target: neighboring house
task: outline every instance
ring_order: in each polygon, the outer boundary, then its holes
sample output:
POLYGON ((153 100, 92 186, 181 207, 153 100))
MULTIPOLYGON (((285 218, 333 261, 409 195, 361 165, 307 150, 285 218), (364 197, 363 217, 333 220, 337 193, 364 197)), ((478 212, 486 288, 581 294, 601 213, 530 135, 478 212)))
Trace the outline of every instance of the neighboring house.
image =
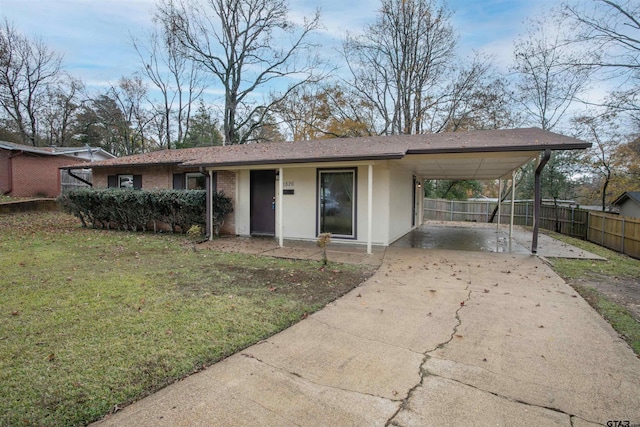
MULTIPOLYGON (((466 179, 489 180, 511 177, 512 172, 532 159, 542 158, 540 172, 552 150, 586 149, 590 143, 539 129, 526 129, 477 131, 418 135, 389 136, 224 146, 159 151, 88 164, 71 165, 64 168, 92 167, 95 187, 127 187, 131 181, 133 188, 185 188, 206 187, 209 200, 212 190, 222 191, 233 200, 234 211, 225 222, 222 232, 243 236, 262 235, 278 237, 281 245, 284 239, 315 240, 320 233, 332 233, 332 240, 366 244, 370 253, 372 245, 387 246, 422 223, 423 201, 421 184, 426 179, 466 179)), ((208 233, 211 236, 211 213, 208 205, 207 221, 208 233)))
POLYGON ((640 192, 625 192, 614 201, 613 200, 612 206, 619 208, 619 212, 621 216, 631 217, 636 218, 640 218, 640 192))
MULTIPOLYGON (((48 197, 57 197, 61 190, 61 178, 60 168, 73 162, 81 163, 111 159, 116 157, 100 148, 86 147, 35 147, 8 142, 0 141, 0 192, 4 195, 19 197, 31 197, 35 196, 48 197)), ((68 173, 64 170, 62 177, 68 173)))

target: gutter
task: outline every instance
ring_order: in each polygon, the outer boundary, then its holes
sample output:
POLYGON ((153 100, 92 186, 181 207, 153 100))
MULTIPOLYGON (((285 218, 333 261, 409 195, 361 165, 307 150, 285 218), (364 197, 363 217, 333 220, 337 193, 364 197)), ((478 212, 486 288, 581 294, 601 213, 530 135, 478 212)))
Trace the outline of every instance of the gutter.
POLYGON ((546 149, 543 156, 538 165, 535 171, 535 179, 534 202, 534 223, 532 239, 532 246, 531 251, 534 256, 537 252, 539 229, 539 223, 541 199, 541 173, 551 156, 551 149, 546 149))
POLYGON ((198 164, 195 160, 188 161, 178 164, 178 167, 189 168, 189 167, 212 168, 243 166, 270 165, 289 164, 320 163, 338 162, 359 161, 390 160, 398 160, 404 158, 406 154, 392 153, 394 154, 384 154, 369 156, 353 156, 331 157, 320 157, 297 159, 272 159, 245 161, 226 161, 218 163, 208 163, 198 164))

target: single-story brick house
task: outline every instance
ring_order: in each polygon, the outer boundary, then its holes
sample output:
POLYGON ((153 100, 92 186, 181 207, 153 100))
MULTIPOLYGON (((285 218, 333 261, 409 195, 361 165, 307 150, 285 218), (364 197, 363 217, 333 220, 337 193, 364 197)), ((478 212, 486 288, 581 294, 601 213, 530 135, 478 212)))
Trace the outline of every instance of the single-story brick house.
POLYGON ((213 190, 222 191, 233 199, 234 211, 225 222, 222 232, 244 236, 264 235, 277 237, 282 246, 284 239, 315 240, 320 233, 330 232, 334 241, 366 244, 370 253, 372 245, 389 245, 422 223, 422 182, 426 179, 474 179, 478 180, 509 179, 513 171, 534 158, 540 158, 538 175, 553 150, 585 149, 592 145, 583 141, 535 128, 414 135, 401 135, 209 147, 158 151, 99 162, 65 167, 92 167, 95 187, 176 188, 206 188, 209 193, 213 190))
POLYGON ((0 141, 0 194, 17 197, 32 197, 36 196, 49 197, 57 197, 61 191, 61 178, 60 167, 74 163, 85 163, 89 161, 98 161, 115 158, 115 156, 100 148, 88 147, 35 147, 8 142, 0 141))
POLYGON ((640 192, 634 192, 628 191, 619 196, 617 199, 612 202, 612 206, 619 208, 619 212, 621 216, 636 218, 640 218, 640 192))

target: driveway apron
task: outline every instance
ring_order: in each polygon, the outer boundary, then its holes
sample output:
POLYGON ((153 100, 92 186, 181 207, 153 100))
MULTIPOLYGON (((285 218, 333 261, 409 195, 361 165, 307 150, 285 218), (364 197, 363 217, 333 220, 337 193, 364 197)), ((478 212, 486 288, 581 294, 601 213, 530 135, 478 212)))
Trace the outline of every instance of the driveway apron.
POLYGON ((388 248, 381 268, 364 284, 290 328, 130 406, 98 423, 105 426, 201 426, 217 425, 314 426, 343 425, 380 426, 503 425, 538 426, 577 426, 606 425, 609 420, 623 420, 640 425, 640 361, 628 346, 591 307, 536 256, 403 248, 388 248))

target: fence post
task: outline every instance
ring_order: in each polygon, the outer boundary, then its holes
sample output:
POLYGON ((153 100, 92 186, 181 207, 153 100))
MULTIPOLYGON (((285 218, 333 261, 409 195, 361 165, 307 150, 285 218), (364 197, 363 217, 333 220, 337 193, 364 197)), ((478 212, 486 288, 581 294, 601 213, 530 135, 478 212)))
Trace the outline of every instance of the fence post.
POLYGON ((625 218, 623 215, 622 220, 622 224, 621 243, 621 253, 624 254, 625 254, 624 248, 625 234, 625 218))
POLYGON ((602 240, 601 238, 602 246, 603 246, 607 247, 605 245, 605 234, 606 222, 606 218, 605 214, 603 214, 602 219, 602 240))
POLYGON ((451 207, 450 208, 450 220, 453 221, 453 216, 454 216, 453 212, 454 210, 453 199, 450 203, 451 207))

